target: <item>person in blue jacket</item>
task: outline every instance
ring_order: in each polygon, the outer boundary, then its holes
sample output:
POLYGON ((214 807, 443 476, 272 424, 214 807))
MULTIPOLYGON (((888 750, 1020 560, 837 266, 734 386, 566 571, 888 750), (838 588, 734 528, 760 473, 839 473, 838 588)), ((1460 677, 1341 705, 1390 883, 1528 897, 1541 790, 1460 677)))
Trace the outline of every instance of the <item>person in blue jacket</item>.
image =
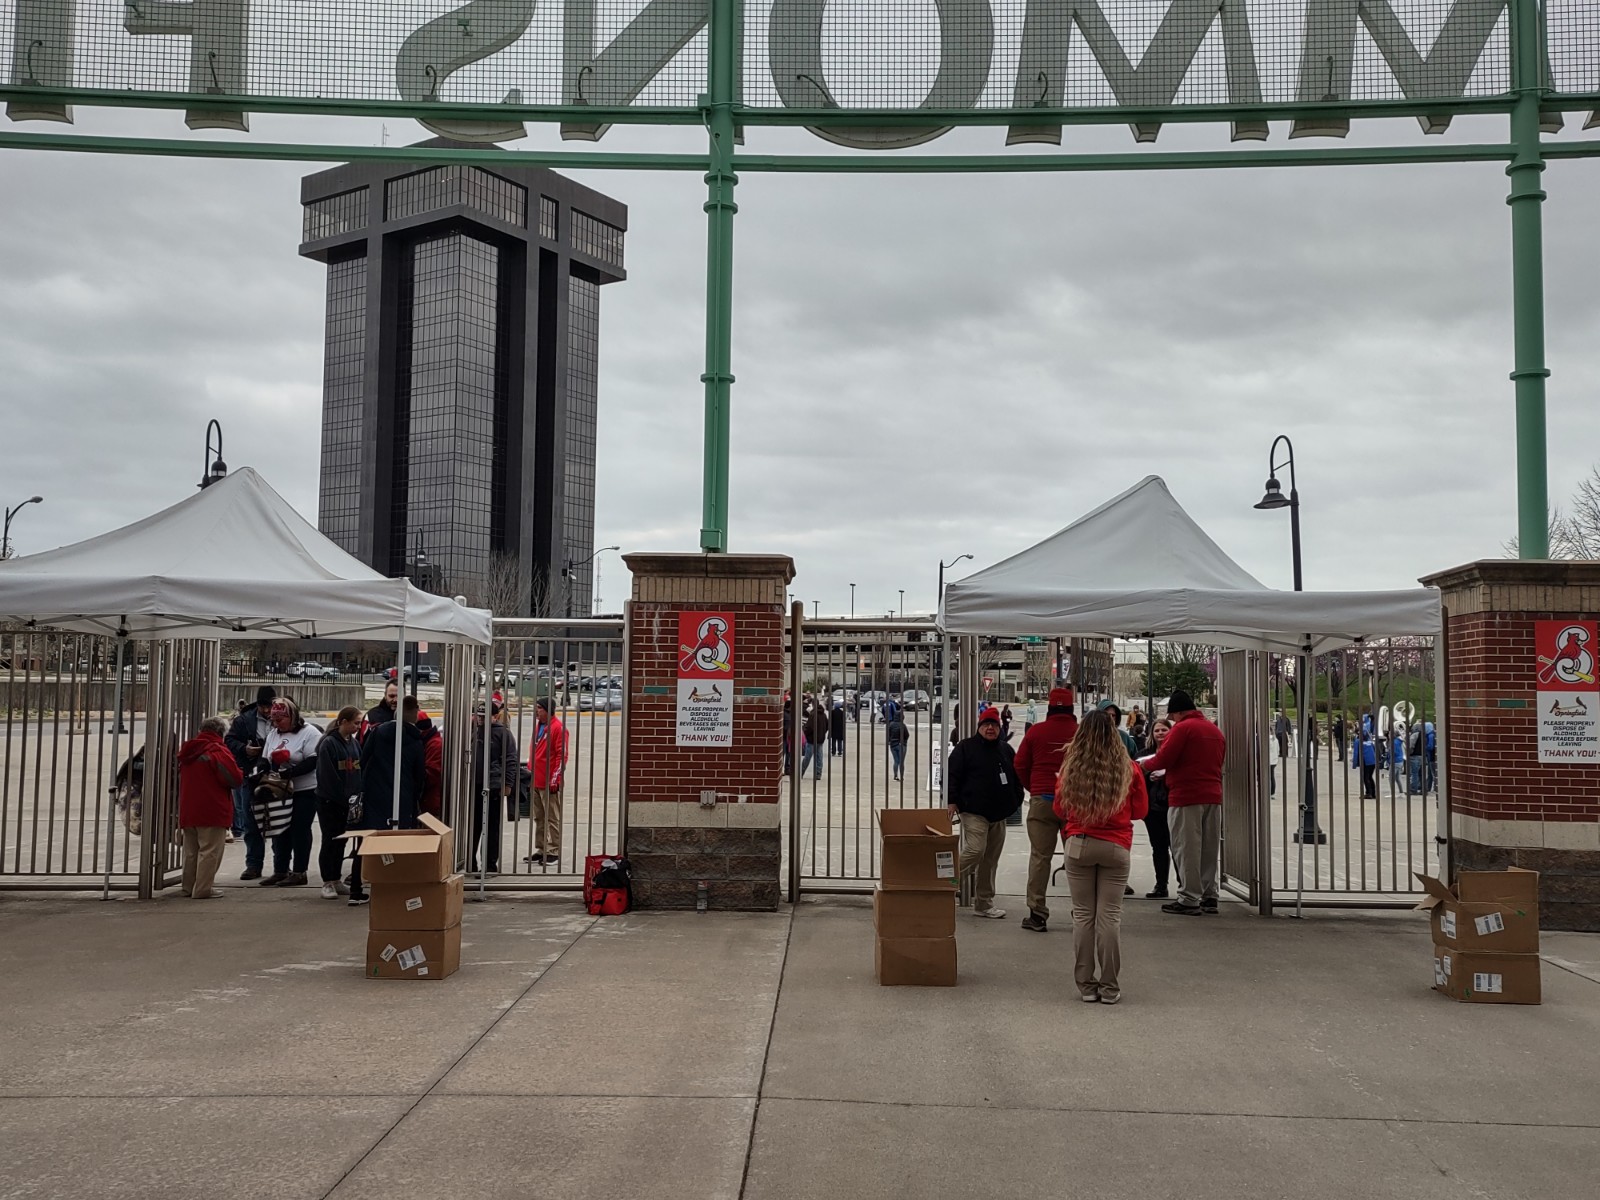
POLYGON ((1377 749, 1372 733, 1364 727, 1359 737, 1351 742, 1351 767, 1359 767, 1361 772, 1361 798, 1366 799, 1377 799, 1376 779, 1377 759, 1377 749))

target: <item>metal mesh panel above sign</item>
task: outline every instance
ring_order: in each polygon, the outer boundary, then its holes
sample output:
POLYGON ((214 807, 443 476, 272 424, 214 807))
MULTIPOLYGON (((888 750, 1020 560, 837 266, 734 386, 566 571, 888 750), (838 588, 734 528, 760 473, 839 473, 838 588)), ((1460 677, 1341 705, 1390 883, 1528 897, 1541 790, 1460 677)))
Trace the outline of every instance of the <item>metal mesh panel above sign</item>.
MULTIPOLYGON (((861 110, 1147 107, 1458 99, 1501 95, 1510 88, 1507 0, 753 0, 743 9, 742 101, 751 107, 861 110)), ((460 5, 438 0, 0 0, 0 34, 10 46, 6 83, 13 87, 325 102, 402 102, 427 105, 695 107, 707 89, 708 0, 471 0, 460 5)), ((1551 73, 1562 90, 1595 88, 1600 19, 1589 0, 1551 0, 1551 73)))
POLYGON ((1600 6, 1593 0, 1546 0, 1544 7, 1546 21, 1550 85, 1557 93, 1590 94, 1600 90, 1600 6))

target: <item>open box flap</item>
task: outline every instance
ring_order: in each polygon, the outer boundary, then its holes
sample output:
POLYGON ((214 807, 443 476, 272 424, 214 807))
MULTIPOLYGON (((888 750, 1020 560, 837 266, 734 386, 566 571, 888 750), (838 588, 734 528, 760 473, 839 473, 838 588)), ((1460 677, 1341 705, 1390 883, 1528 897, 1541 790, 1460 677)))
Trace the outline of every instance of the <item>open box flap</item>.
POLYGON ((1454 902, 1457 898, 1447 885, 1437 878, 1421 873, 1415 873, 1415 876, 1422 885, 1427 894, 1424 899, 1415 906, 1417 910, 1430 910, 1443 902, 1454 902))

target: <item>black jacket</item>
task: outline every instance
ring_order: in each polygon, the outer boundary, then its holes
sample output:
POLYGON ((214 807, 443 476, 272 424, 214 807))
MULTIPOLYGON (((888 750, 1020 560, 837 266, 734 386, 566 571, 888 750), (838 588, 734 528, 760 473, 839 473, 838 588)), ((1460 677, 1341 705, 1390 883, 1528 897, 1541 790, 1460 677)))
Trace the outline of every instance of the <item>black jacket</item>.
POLYGON ((320 799, 331 801, 345 801, 360 793, 362 785, 359 745, 353 737, 347 741, 339 736, 336 729, 326 733, 319 744, 316 756, 317 794, 320 799))
POLYGON ((258 708, 252 705, 234 718, 224 739, 226 744, 233 753, 236 763, 247 776, 262 770, 264 761, 259 755, 253 758, 246 755, 245 748, 251 742, 255 742, 259 748, 263 740, 259 728, 258 708))
POLYGON ((390 822, 394 785, 395 729, 402 728, 399 828, 415 828, 425 783, 426 762, 422 736, 414 724, 391 721, 370 729, 362 748, 361 792, 363 799, 362 829, 388 828, 390 822))
MULTIPOLYGON (((514 788, 519 760, 519 752, 515 734, 505 724, 495 723, 491 726, 488 761, 489 769, 488 787, 492 795, 497 794, 507 787, 514 788)), ((474 726, 472 748, 474 766, 474 797, 483 789, 483 736, 481 726, 474 726)))
POLYGON ((976 733, 958 744, 949 757, 946 797, 963 813, 971 813, 993 821, 1002 821, 1020 809, 1023 799, 1023 787, 1016 773, 1013 748, 1003 740, 989 741, 976 733))

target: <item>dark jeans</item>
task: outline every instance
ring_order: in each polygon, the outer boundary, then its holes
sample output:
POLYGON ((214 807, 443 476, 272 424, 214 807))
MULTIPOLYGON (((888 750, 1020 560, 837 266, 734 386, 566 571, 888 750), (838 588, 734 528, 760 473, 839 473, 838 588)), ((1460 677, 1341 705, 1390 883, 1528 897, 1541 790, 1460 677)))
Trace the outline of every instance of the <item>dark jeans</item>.
POLYGON ((317 796, 317 817, 320 833, 318 864, 321 877, 324 883, 339 881, 342 873, 343 863, 349 849, 349 843, 339 838, 347 829, 348 802, 345 798, 329 799, 317 796))
POLYGON ((253 784, 247 783, 234 790, 235 820, 241 831, 245 849, 245 865, 247 869, 259 871, 265 864, 265 839, 259 831, 251 805, 253 784))
POLYGON ((1157 890, 1167 891, 1171 860, 1171 843, 1167 804, 1152 805, 1143 821, 1151 845, 1157 890))
POLYGON ((312 838, 312 828, 317 816, 317 797, 313 789, 294 792, 290 826, 287 831, 272 838, 273 874, 283 874, 291 871, 304 874, 308 870, 312 838))
MULTIPOLYGON (((504 797, 495 789, 488 798, 487 857, 484 869, 490 872, 499 872, 503 829, 504 797)), ((469 870, 475 872, 479 870, 479 828, 482 799, 481 793, 475 791, 471 799, 468 820, 469 870)))
POLYGON ((1361 794, 1363 799, 1377 799, 1376 765, 1362 764, 1361 771, 1362 790, 1361 794))
POLYGON ((844 756, 845 752, 845 737, 841 734, 839 735, 830 735, 830 754, 836 756, 844 756))
POLYGON ((892 743, 888 747, 892 758, 894 777, 898 781, 902 776, 904 767, 905 743, 896 744, 892 743))

